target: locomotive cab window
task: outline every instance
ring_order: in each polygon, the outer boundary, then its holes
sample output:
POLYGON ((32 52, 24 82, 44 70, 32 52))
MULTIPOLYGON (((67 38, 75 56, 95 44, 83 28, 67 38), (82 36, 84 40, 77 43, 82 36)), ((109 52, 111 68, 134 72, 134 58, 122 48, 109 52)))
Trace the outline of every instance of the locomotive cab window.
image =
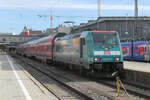
POLYGON ((119 45, 119 41, 117 37, 117 34, 114 32, 94 32, 92 33, 94 42, 95 45, 106 45, 104 46, 109 45, 119 45))

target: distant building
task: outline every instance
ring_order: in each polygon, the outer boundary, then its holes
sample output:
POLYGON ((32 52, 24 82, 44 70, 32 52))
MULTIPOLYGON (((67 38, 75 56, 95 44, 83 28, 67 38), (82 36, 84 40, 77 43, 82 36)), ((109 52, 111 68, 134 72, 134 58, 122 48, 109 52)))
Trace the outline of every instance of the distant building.
POLYGON ((35 30, 29 29, 25 26, 20 34, 21 35, 27 36, 32 35, 41 35, 42 33, 42 31, 40 30, 35 30))
POLYGON ((72 27, 70 27, 63 25, 59 25, 57 29, 57 31, 61 33, 65 33, 70 34, 72 31, 72 27))
POLYGON ((56 28, 47 28, 46 31, 46 33, 52 33, 56 32, 56 28))
POLYGON ((40 36, 43 37, 47 36, 51 34, 53 34, 57 32, 56 29, 57 28, 47 28, 45 31, 44 30, 40 36))
POLYGON ((26 26, 25 26, 22 31, 20 35, 28 36, 29 35, 29 31, 26 26))
POLYGON ((0 33, 0 35, 13 35, 13 33, 0 33))
POLYGON ((53 34, 57 32, 62 33, 70 34, 71 33, 73 28, 71 26, 59 25, 58 27, 54 28, 47 28, 46 31, 42 34, 46 36, 47 35, 53 34))
POLYGON ((35 30, 29 29, 29 35, 41 35, 42 33, 42 31, 40 30, 35 30))
POLYGON ((2 43, 6 44, 4 43, 8 44, 12 44, 15 45, 27 42, 35 39, 39 39, 41 37, 39 35, 35 36, 32 35, 28 36, 14 35, 0 35, 0 45, 2 43))

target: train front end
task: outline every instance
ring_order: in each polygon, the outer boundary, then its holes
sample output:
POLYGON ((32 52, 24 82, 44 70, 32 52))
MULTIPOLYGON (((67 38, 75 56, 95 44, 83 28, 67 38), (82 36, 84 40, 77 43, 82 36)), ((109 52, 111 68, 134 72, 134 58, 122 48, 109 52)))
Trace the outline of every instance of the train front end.
POLYGON ((123 72, 123 63, 122 50, 121 48, 119 36, 117 32, 113 31, 91 31, 93 48, 93 51, 91 51, 91 55, 92 54, 90 58, 91 58, 91 64, 92 70, 96 73, 105 75, 109 77, 111 77, 112 73, 116 72, 121 73, 123 72))

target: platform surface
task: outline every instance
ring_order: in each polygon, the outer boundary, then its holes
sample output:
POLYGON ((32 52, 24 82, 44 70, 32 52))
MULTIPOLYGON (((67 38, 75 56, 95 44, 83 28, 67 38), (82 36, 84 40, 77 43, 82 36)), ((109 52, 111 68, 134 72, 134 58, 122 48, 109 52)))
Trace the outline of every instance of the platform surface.
POLYGON ((132 70, 137 71, 150 73, 150 63, 146 62, 142 62, 132 61, 124 61, 124 68, 128 70, 132 70))
POLYGON ((0 55, 0 100, 57 100, 57 98, 46 90, 46 89, 25 70, 13 60, 14 59, 7 55, 0 55))

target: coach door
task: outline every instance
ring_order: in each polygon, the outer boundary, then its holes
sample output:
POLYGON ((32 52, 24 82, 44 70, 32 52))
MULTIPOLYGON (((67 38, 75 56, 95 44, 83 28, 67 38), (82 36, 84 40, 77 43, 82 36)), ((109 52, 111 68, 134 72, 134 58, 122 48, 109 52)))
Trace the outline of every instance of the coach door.
POLYGON ((150 57, 149 50, 148 44, 145 48, 145 52, 144 59, 146 61, 150 61, 150 58, 149 55, 150 57))

